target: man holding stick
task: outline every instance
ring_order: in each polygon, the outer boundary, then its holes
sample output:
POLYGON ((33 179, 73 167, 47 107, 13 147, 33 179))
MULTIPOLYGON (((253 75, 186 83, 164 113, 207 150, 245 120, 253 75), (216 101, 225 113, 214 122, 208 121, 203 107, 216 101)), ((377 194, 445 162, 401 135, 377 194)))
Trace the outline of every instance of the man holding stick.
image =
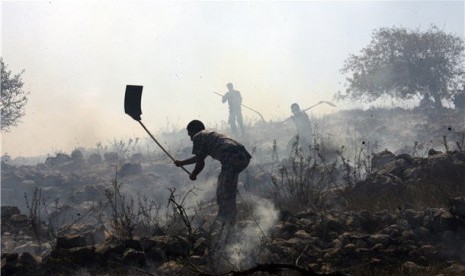
POLYGON ((236 136, 238 135, 237 130, 236 124, 236 120, 243 134, 244 134, 243 123, 242 112, 241 107, 242 103, 242 99, 241 95, 239 91, 235 90, 232 83, 227 84, 228 91, 222 98, 222 103, 228 102, 229 108, 229 117, 228 122, 230 125, 232 134, 236 136))
POLYGON ((184 160, 175 160, 174 164, 178 167, 195 163, 195 167, 189 178, 195 182, 198 174, 203 170, 205 163, 205 159, 208 155, 221 162, 221 171, 218 177, 217 192, 218 215, 216 219, 223 225, 231 226, 235 224, 236 210, 236 200, 238 180, 239 175, 249 164, 251 156, 242 144, 222 134, 212 131, 207 131, 203 123, 198 120, 193 120, 187 126, 187 131, 193 144, 192 152, 194 156, 184 160))

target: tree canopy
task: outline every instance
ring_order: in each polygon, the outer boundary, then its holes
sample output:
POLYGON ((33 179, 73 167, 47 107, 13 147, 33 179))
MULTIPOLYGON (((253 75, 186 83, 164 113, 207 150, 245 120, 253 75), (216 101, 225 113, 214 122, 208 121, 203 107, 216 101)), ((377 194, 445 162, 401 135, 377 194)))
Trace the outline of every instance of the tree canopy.
POLYGON ((346 88, 345 93, 338 92, 335 98, 358 100, 369 102, 376 100, 382 96, 388 96, 400 99, 410 99, 417 95, 426 98, 432 97, 437 107, 442 107, 441 99, 450 99, 463 88, 465 81, 465 72, 464 41, 459 37, 446 33, 435 26, 431 26, 427 31, 410 31, 404 28, 381 28, 373 32, 372 39, 368 46, 357 55, 352 55, 346 60, 341 72, 346 75, 346 88))
POLYGON ((24 109, 28 99, 27 98, 28 92, 23 91, 23 81, 21 77, 24 72, 24 70, 20 73, 14 74, 8 69, 3 60, 4 59, 0 57, 1 73, 1 132, 9 131, 12 126, 16 126, 19 122, 19 120, 25 113, 24 109))

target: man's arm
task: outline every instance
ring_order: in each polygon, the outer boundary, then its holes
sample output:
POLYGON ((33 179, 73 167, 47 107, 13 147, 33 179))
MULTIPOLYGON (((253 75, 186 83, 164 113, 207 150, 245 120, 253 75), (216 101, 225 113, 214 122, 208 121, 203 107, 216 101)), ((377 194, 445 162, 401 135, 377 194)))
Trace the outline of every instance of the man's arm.
POLYGON ((196 176, 202 171, 205 165, 205 161, 206 155, 196 155, 196 164, 194 169, 190 176, 191 181, 192 180, 196 180, 196 176))
POLYGON ((181 161, 179 160, 174 161, 174 163, 177 167, 181 167, 182 166, 196 163, 197 159, 197 155, 195 155, 192 157, 181 161))
POLYGON ((195 167, 193 171, 190 175, 190 179, 192 180, 196 180, 196 176, 202 171, 205 165, 205 161, 204 161, 207 156, 208 155, 201 154, 197 154, 190 158, 181 161, 179 160, 174 161, 174 164, 178 167, 191 164, 196 164, 195 167))
POLYGON ((224 94, 222 98, 222 103, 224 103, 228 100, 228 96, 229 92, 228 92, 224 94))

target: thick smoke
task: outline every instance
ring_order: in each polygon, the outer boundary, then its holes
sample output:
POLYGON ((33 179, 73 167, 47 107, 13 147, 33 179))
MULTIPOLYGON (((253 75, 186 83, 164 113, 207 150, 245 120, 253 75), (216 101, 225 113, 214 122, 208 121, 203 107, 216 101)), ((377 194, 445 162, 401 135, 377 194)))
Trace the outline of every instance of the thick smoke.
POLYGON ((270 230, 278 218, 278 210, 276 210, 272 202, 266 199, 250 195, 242 202, 251 214, 251 218, 246 224, 238 226, 238 229, 234 236, 234 240, 230 241, 225 250, 228 258, 235 268, 243 268, 254 264, 262 248, 260 245, 265 241, 270 230))

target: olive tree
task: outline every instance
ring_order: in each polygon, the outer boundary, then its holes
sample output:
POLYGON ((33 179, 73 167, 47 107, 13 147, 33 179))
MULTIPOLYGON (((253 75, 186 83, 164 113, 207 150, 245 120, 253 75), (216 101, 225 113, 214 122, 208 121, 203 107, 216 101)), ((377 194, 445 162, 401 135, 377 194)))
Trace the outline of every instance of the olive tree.
POLYGON ((340 72, 346 75, 345 91, 335 95, 337 99, 349 99, 370 102, 384 96, 400 99, 410 99, 416 96, 433 99, 437 108, 443 107, 441 101, 450 99, 463 88, 465 76, 464 39, 447 33, 433 26, 426 31, 410 31, 404 28, 381 28, 373 32, 371 41, 367 47, 361 50, 359 54, 349 56, 340 72))
POLYGON ((23 81, 21 77, 24 72, 24 70, 20 73, 14 74, 8 69, 2 58, 0 58, 1 68, 1 132, 9 131, 12 126, 16 126, 19 122, 19 120, 25 113, 24 109, 26 104, 28 100, 27 96, 29 93, 23 90, 23 81))

